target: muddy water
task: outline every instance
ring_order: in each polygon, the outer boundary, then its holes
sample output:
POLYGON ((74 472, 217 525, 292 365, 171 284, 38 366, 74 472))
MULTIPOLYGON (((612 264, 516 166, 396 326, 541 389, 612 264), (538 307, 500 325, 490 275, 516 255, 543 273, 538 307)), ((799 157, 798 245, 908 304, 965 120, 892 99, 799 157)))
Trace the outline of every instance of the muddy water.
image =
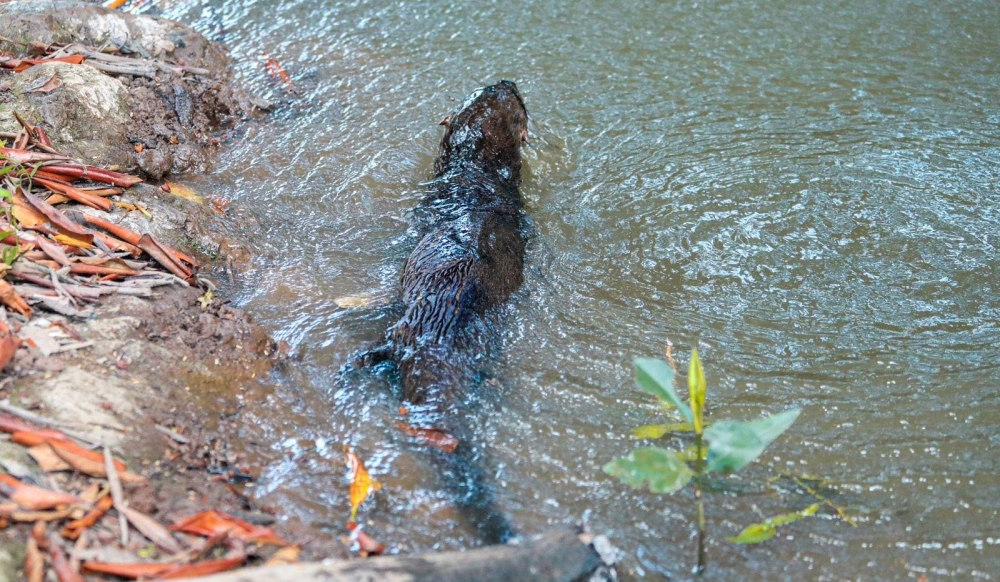
POLYGON ((283 93, 263 75, 262 51, 282 61, 304 96, 237 138, 216 173, 193 181, 196 187, 232 198, 234 208, 259 220, 258 266, 241 280, 243 303, 302 356, 273 403, 245 414, 275 445, 259 493, 320 530, 338 532, 348 506, 340 448, 346 442, 361 452, 386 488, 366 514, 371 532, 401 552, 466 547, 476 542, 455 516, 425 455, 393 427, 399 405, 382 379, 365 374, 337 377, 349 355, 377 339, 390 319, 389 311, 340 311, 337 296, 391 291, 414 238, 407 218, 431 169, 440 118, 473 88, 505 77, 517 80, 533 117, 525 191, 536 229, 526 286, 503 316, 504 359, 494 364, 471 420, 479 425, 502 503, 521 532, 533 532, 583 519, 625 549, 627 578, 687 577, 694 555, 691 496, 659 497, 629 490, 601 473, 601 465, 637 445, 626 436, 633 426, 659 420, 656 408, 632 386, 630 362, 637 355, 658 355, 669 338, 685 360, 696 335, 709 372, 711 415, 746 419, 794 406, 804 409, 798 424, 743 476, 717 483, 709 507, 711 579, 997 579, 1000 575, 1000 294, 1000 197, 1000 5, 989 1, 837 2, 660 2, 414 3, 224 2, 163 2, 164 12, 230 44, 246 82, 274 100, 283 93), (811 503, 794 488, 767 489, 766 478, 781 473, 823 475, 835 486, 826 491, 858 521, 853 528, 831 514, 794 523, 765 545, 740 548, 722 540, 750 522, 811 503))

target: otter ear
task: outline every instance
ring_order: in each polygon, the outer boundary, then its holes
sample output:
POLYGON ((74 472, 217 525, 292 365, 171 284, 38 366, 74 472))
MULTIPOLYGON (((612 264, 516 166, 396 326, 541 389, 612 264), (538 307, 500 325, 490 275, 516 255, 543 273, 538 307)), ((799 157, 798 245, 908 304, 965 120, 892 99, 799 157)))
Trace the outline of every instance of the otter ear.
POLYGON ((520 138, 521 142, 525 144, 529 143, 528 133, 526 128, 521 130, 520 138))
POLYGON ((451 119, 451 115, 449 115, 445 117, 439 122, 439 125, 446 126, 446 127, 450 125, 451 119))

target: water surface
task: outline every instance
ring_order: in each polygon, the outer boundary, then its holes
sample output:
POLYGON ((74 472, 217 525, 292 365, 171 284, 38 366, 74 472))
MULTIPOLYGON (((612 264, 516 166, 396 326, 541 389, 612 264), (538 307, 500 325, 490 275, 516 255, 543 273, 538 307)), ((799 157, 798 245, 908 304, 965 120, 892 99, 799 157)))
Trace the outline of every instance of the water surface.
POLYGON ((660 419, 654 405, 632 385, 631 359, 660 354, 669 338, 685 362, 696 335, 707 368, 712 416, 748 419, 793 406, 804 409, 799 421, 757 464, 710 496, 710 579, 996 579, 1000 574, 1000 435, 1000 298, 998 294, 1000 223, 1000 4, 987 1, 785 1, 609 2, 281 2, 163 2, 164 12, 231 46, 240 77, 259 94, 278 101, 286 96, 263 72, 263 52, 280 60, 304 95, 235 139, 214 175, 192 180, 197 189, 232 199, 235 210, 258 219, 257 267, 242 277, 240 302, 303 357, 269 405, 246 414, 276 445, 260 494, 322 531, 338 532, 348 507, 341 446, 355 446, 387 489, 365 510, 370 532, 402 553, 468 547, 475 538, 460 525, 425 456, 394 428, 398 404, 382 379, 362 374, 340 381, 336 372, 351 354, 378 339, 389 321, 386 311, 354 312, 337 309, 336 297, 391 290, 414 240, 407 216, 430 175, 442 118, 473 88, 504 78, 517 80, 533 119, 524 191, 536 229, 525 288, 504 312, 503 353, 480 407, 470 412, 489 446, 500 502, 522 532, 536 532, 583 519, 626 551, 626 579, 686 578, 695 556, 690 494, 662 497, 630 490, 600 472, 601 465, 638 445, 627 437, 631 427, 660 419), (852 528, 829 513, 789 525, 765 545, 740 548, 722 540, 747 524, 812 502, 791 488, 768 490, 766 479, 781 473, 825 475, 859 524, 852 528))

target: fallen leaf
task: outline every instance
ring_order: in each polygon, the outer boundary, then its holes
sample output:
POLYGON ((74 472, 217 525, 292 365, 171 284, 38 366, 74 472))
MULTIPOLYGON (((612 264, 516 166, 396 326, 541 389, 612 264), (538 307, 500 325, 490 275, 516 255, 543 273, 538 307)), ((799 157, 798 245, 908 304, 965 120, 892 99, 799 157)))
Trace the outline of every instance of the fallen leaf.
POLYGON ((389 297, 372 295, 360 295, 356 296, 346 296, 335 298, 334 302, 340 309, 365 309, 387 305, 390 301, 389 297))
POLYGON ((181 547, 166 528, 165 528, 152 518, 142 513, 127 507, 118 507, 119 512, 123 513, 131 524, 148 539, 162 549, 172 554, 176 554, 182 551, 181 547))
POLYGON ((169 192, 177 196, 200 204, 204 204, 204 198, 196 193, 190 188, 184 185, 174 182, 167 181, 167 184, 169 188, 169 192))
POLYGON ((287 542, 276 536, 270 529, 258 527, 237 518, 215 510, 209 510, 197 514, 174 524, 169 529, 176 531, 209 537, 223 533, 227 533, 232 537, 251 543, 287 546, 287 542))
POLYGON ((371 555, 378 556, 385 552, 386 547, 367 534, 352 520, 347 525, 348 529, 351 533, 350 539, 358 544, 357 550, 362 558, 371 555))
POLYGON ((99 575, 104 574, 130 579, 147 578, 155 578, 164 573, 178 567, 173 563, 108 563, 93 561, 85 561, 81 563, 81 572, 89 574, 95 574, 99 575))
POLYGON ((18 347, 19 343, 5 323, 0 322, 0 371, 8 364, 15 354, 18 347))
POLYGON ((67 505, 85 505, 84 501, 78 497, 73 495, 41 488, 26 484, 6 474, 0 474, 0 491, 21 507, 30 510, 45 510, 67 505))
MULTIPOLYGON (((91 476, 100 477, 107 477, 107 470, 103 458, 99 461, 95 459, 90 455, 81 455, 79 451, 72 448, 64 446, 60 443, 53 444, 49 443, 52 447, 56 455, 73 469, 80 472, 91 476)), ((139 483, 144 481, 143 477, 127 471, 121 470, 118 473, 119 479, 124 483, 139 483)), ((86 451, 89 453, 97 453, 94 451, 86 451)))
POLYGON ((94 245, 90 241, 84 240, 72 235, 63 234, 54 235, 54 240, 62 244, 79 248, 88 249, 94 248, 94 245))
POLYGON ((346 464, 351 472, 349 496, 351 506, 350 517, 350 522, 356 519, 357 510, 370 494, 381 489, 382 485, 371 477, 360 458, 356 453, 355 453, 346 448, 345 453, 346 464))
POLYGON ((55 572, 57 577, 60 582, 84 582, 83 577, 73 570, 65 554, 60 547, 59 539, 54 534, 50 534, 49 543, 49 556, 52 563, 52 568, 55 572))
POLYGON ((231 570, 241 565, 245 560, 245 556, 240 555, 235 557, 205 561, 197 563, 179 566, 162 574, 159 575, 159 579, 193 578, 231 570))
POLYGON ((10 284, 0 279, 0 301, 15 311, 26 317, 30 317, 32 311, 26 302, 14 289, 10 284))
POLYGON ((62 86, 62 83, 57 72, 54 72, 51 77, 42 84, 37 87, 26 90, 26 93, 32 93, 36 92, 41 93, 50 93, 62 86))
POLYGON ((291 564, 297 562, 302 548, 298 546, 289 546, 279 550, 265 562, 264 567, 268 567, 291 564))
POLYGON ((431 446, 447 453, 454 453, 459 443, 459 439, 441 430, 414 427, 399 420, 395 426, 408 435, 423 441, 431 446))
POLYGON ((44 472, 54 472, 71 470, 71 466, 58 456, 50 445, 46 442, 27 449, 28 454, 32 457, 44 472))
POLYGON ((220 199, 213 199, 212 204, 213 210, 219 214, 226 215, 228 212, 230 204, 230 200, 220 199))
POLYGON ((28 582, 42 582, 44 578, 44 558, 40 551, 37 543, 35 539, 29 538, 26 545, 26 554, 24 568, 25 576, 28 582))
POLYGON ((97 502, 96 507, 83 517, 69 523, 60 530, 60 535, 65 538, 72 540, 78 539, 83 532, 93 526, 102 517, 108 512, 113 505, 113 500, 111 496, 105 496, 97 502))
MULTIPOLYGON (((30 447, 42 444, 47 442, 65 461, 66 457, 62 456, 64 452, 96 462, 103 462, 103 455, 99 452, 86 449, 69 440, 60 432, 48 429, 34 429, 36 430, 17 431, 12 434, 11 439, 15 443, 30 447)), ((119 471, 124 471, 128 468, 124 463, 116 459, 115 466, 119 471)), ((0 423, 0 430, 7 430, 2 427, 0 423)))
POLYGON ((290 75, 286 72, 277 60, 266 53, 262 53, 266 60, 265 61, 265 70, 274 78, 279 79, 287 85, 290 92, 297 95, 298 91, 291 79, 290 75))

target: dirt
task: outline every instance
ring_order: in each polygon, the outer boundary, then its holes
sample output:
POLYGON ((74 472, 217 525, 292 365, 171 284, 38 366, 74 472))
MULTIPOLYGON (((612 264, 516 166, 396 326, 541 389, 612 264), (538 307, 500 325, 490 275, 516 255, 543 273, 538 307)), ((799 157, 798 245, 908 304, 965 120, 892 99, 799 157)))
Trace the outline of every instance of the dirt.
MULTIPOLYGON (((104 95, 121 95, 121 103, 106 104, 104 113, 89 114, 84 106, 92 97, 64 86, 49 93, 33 91, 27 78, 7 71, 0 73, 0 112, 17 111, 30 122, 40 124, 50 135, 57 150, 80 155, 86 152, 93 163, 116 165, 127 171, 138 171, 156 182, 171 174, 208 171, 221 146, 238 122, 260 112, 233 80, 230 58, 224 48, 182 24, 162 19, 129 14, 79 2, 13 2, 4 6, 6 11, 0 25, 0 36, 15 42, 0 41, 0 52, 17 58, 30 56, 30 42, 45 45, 79 43, 93 47, 110 47, 123 56, 157 60, 172 65, 207 69, 207 74, 177 73, 157 71, 154 78, 126 75, 101 75, 85 84, 97 91, 107 85, 104 95), (108 110, 121 106, 124 115, 107 115, 108 110), (125 135, 125 139, 106 140, 103 135, 125 135)), ((0 119, 0 131, 12 132, 17 129, 13 122, 0 119)), ((63 76, 69 68, 89 67, 85 64, 64 67, 63 76)))

